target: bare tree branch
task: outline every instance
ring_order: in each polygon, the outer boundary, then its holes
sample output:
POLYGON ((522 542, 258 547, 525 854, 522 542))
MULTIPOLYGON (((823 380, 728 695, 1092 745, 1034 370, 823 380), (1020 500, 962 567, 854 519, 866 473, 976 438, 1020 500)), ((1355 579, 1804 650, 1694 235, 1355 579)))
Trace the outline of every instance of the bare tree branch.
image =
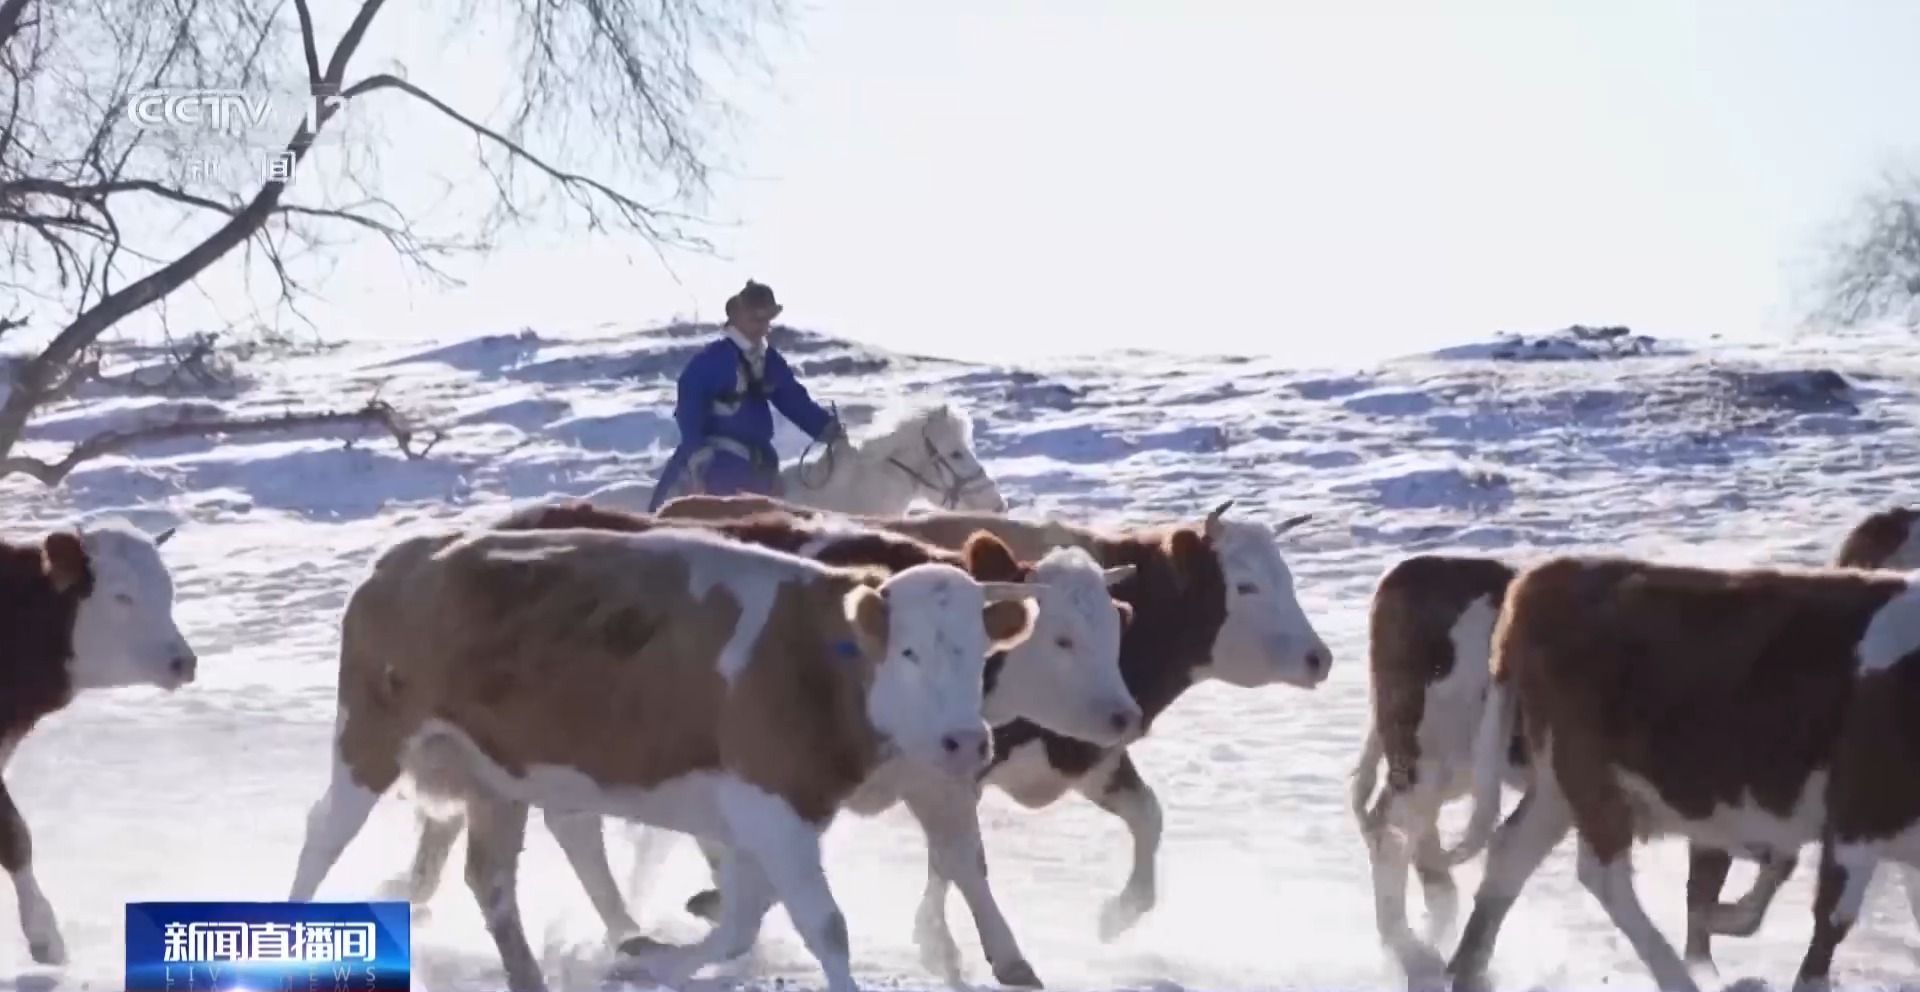
POLYGON ((377 426, 389 432, 404 455, 410 459, 423 459, 444 435, 434 431, 423 446, 415 448, 415 432, 389 403, 376 399, 357 409, 282 414, 268 417, 239 419, 182 417, 174 421, 122 431, 109 431, 94 435, 73 446, 64 457, 55 462, 17 455, 0 460, 0 476, 22 473, 50 486, 58 484, 81 464, 103 456, 118 453, 145 444, 190 437, 227 437, 263 434, 316 427, 377 426))
POLYGON ((708 78, 718 65, 752 57, 755 28, 783 17, 785 0, 455 0, 407 7, 403 16, 474 34, 476 45, 443 45, 450 58, 469 61, 491 27, 508 26, 508 108, 496 118, 461 109, 393 69, 378 67, 348 86, 349 69, 384 9, 384 0, 356 0, 333 9, 346 21, 329 49, 308 0, 0 0, 0 301, 10 297, 0 335, 33 319, 56 331, 40 351, 19 364, 0 408, 0 476, 14 470, 58 481, 67 471, 8 458, 38 408, 99 375, 97 343, 131 317, 167 326, 166 299, 218 264, 237 264, 253 307, 306 320, 300 303, 321 291, 324 259, 346 239, 379 238, 411 272, 445 284, 455 280, 440 260, 490 246, 493 234, 509 225, 580 220, 588 230, 626 233, 660 253, 667 247, 711 250, 676 203, 702 194, 715 163, 707 120, 725 116, 708 78), (180 172, 214 135, 142 128, 128 113, 138 95, 150 89, 265 89, 271 79, 297 79, 300 96, 340 95, 340 102, 306 101, 313 114, 256 144, 301 177, 297 200, 283 180, 241 181, 180 172), (346 105, 386 114, 431 111, 474 136, 472 161, 487 179, 449 184, 461 199, 446 230, 432 230, 417 208, 403 207, 353 151, 360 109, 339 120, 346 105), (322 134, 342 150, 322 163, 308 159, 322 134), (411 99, 384 103, 362 99, 384 89, 411 99))
POLYGON ((1920 170, 1889 170, 1860 200, 1832 243, 1820 286, 1820 300, 1815 317, 1842 326, 1889 320, 1920 329, 1920 170))

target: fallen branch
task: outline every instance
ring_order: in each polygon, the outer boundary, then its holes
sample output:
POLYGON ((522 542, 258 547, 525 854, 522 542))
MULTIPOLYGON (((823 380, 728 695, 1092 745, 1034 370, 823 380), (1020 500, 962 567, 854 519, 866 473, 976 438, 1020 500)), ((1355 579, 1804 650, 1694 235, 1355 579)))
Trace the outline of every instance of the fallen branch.
POLYGON ((146 443, 184 438, 264 434, 300 428, 345 426, 350 424, 380 426, 394 438, 400 451, 410 460, 421 460, 445 436, 436 430, 417 451, 413 445, 415 434, 393 406, 376 398, 357 410, 292 413, 269 417, 235 419, 182 417, 175 421, 128 430, 103 432, 80 441, 57 463, 23 456, 0 459, 0 478, 16 474, 28 475, 49 486, 57 485, 81 463, 146 443))

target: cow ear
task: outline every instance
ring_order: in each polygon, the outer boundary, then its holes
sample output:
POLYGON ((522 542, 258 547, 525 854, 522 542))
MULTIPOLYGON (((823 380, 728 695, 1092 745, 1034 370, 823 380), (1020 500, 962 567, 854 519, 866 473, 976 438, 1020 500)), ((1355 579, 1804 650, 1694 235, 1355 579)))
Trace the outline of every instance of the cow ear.
POLYGON ((78 534, 70 531, 56 531, 48 535, 43 541, 42 556, 44 573, 58 592, 64 593, 81 584, 89 574, 89 563, 87 553, 78 534))
POLYGON ((845 613, 862 653, 871 658, 884 659, 887 653, 890 616, 889 604, 883 594, 871 586, 859 585, 850 591, 844 601, 845 613))
POLYGON ((983 613, 984 626, 990 641, 990 652, 1010 651, 1029 637, 1037 614, 1037 602, 1032 599, 1012 599, 989 603, 985 607, 983 613))
POLYGON ((1119 618, 1121 628, 1123 632, 1130 626, 1134 618, 1134 611, 1130 604, 1123 601, 1115 601, 1114 606, 1119 618))
POLYGON ((969 537, 963 546, 962 555, 966 570, 977 580, 1011 582, 1019 581, 1024 578, 1023 571, 1007 544, 989 530, 977 530, 969 537))
POLYGON ((1193 530, 1183 527, 1170 534, 1165 543, 1165 550, 1172 566, 1176 581, 1183 589, 1204 571, 1204 557, 1211 554, 1204 539, 1193 530))

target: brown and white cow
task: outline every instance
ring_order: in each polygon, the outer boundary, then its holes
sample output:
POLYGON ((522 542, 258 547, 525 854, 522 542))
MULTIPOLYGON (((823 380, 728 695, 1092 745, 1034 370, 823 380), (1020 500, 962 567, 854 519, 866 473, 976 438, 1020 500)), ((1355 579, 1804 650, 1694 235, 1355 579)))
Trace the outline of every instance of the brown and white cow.
MULTIPOLYGON (((1479 556, 1417 555, 1394 564, 1376 584, 1369 611, 1369 674, 1372 691, 1371 722, 1353 779, 1351 799, 1370 857, 1377 923, 1382 941, 1410 973, 1438 970, 1440 961, 1430 944, 1415 937, 1408 924, 1406 898, 1409 865, 1417 871, 1428 914, 1428 941, 1437 942, 1451 933, 1457 914, 1457 889, 1451 876, 1452 861, 1440 845, 1438 818, 1442 806, 1471 792, 1473 747, 1490 678, 1491 638, 1514 568, 1498 560, 1479 556), (1386 786, 1375 796, 1379 765, 1385 758, 1386 786)), ((1523 787, 1524 766, 1508 768, 1507 785, 1523 787)))
MULTIPOLYGON (((1327 677, 1333 656, 1296 599, 1293 578, 1276 539, 1311 518, 1303 514, 1273 525, 1224 518, 1230 501, 1217 506, 1202 522, 1111 533, 1057 521, 1031 521, 978 513, 940 512, 904 518, 859 518, 942 546, 954 547, 980 529, 1003 538, 1016 555, 1025 559, 1062 545, 1086 548, 1105 566, 1134 565, 1138 573, 1113 588, 1114 598, 1131 604, 1134 616, 1122 639, 1120 663, 1126 682, 1145 714, 1144 731, 1191 686, 1208 679, 1247 688, 1278 684, 1315 688, 1327 677)), ((1132 926, 1157 901, 1156 863, 1162 824, 1161 806, 1123 746, 1098 746, 1019 721, 996 729, 994 757, 982 784, 996 786, 1028 809, 1048 806, 1073 789, 1126 824, 1133 839, 1133 868, 1120 894, 1103 906, 1098 924, 1102 939, 1111 939, 1132 926)), ((948 974, 958 953, 945 918, 946 880, 931 869, 916 924, 916 938, 929 967, 948 974)), ((708 518, 787 507, 768 500, 689 497, 664 505, 661 513, 708 518)), ((697 911, 704 894, 695 896, 689 907, 697 911)))
MULTIPOLYGON (((893 572, 934 561, 962 567, 978 580, 1029 583, 1038 607, 1031 635, 1011 650, 987 658, 982 709, 991 726, 1024 719, 1106 744, 1124 743, 1138 730, 1142 715, 1120 675, 1118 659, 1122 628, 1131 608, 1111 600, 1107 587, 1134 574, 1131 566, 1102 569, 1085 550, 1054 548, 1036 562, 1018 563, 1002 541, 987 533, 977 533, 957 552, 886 531, 770 513, 737 520, 662 520, 648 515, 577 501, 531 506, 513 513, 494 526, 505 531, 586 528, 639 533, 665 526, 706 528, 735 540, 793 553, 831 565, 870 566, 893 572)), ((865 783, 846 806, 857 814, 873 816, 903 801, 924 827, 933 857, 964 892, 982 935, 982 946, 997 978, 1007 985, 1037 983, 980 866, 983 848, 972 788, 955 791, 890 766, 865 783)), ((606 926, 610 942, 630 952, 652 943, 641 936, 610 873, 599 815, 548 810, 544 818, 606 926)), ((388 890, 425 910, 462 827, 460 820, 422 813, 414 861, 407 876, 389 883, 388 890)), ((709 841, 702 846, 717 874, 720 848, 709 841)))
MULTIPOLYGON (((1492 629, 1515 569, 1507 563, 1481 556, 1418 555, 1395 564, 1379 581, 1371 603, 1369 656, 1374 712, 1361 759, 1353 774, 1352 804, 1367 843, 1373 871, 1377 922, 1383 941, 1409 970, 1438 968, 1438 954, 1414 937, 1407 921, 1405 892, 1409 863, 1419 878, 1428 911, 1428 941, 1450 934, 1457 911, 1457 895, 1450 869, 1480 849, 1466 844, 1450 852, 1439 845, 1437 819, 1441 806, 1470 794, 1473 743, 1488 687, 1492 629), (1388 771, 1386 787, 1375 796, 1378 767, 1384 757, 1388 771)), ((1769 903, 1795 867, 1795 851, 1757 852, 1761 870, 1751 891, 1732 905, 1718 901, 1732 862, 1730 853, 1694 844, 1689 851, 1687 959, 1711 968, 1711 934, 1746 936, 1757 930, 1769 903)), ((1847 534, 1836 556, 1836 566, 1863 568, 1920 568, 1920 511, 1896 507, 1867 516, 1847 534)), ((1505 773, 1506 785, 1523 790, 1526 776, 1525 751, 1516 738, 1505 773)))
MULTIPOLYGON (((1711 939, 1713 935, 1750 936, 1758 930, 1775 896, 1797 867, 1798 847, 1742 852, 1760 864, 1751 890, 1735 903, 1724 904, 1719 901, 1734 856, 1728 851, 1690 843, 1687 890, 1688 918, 1685 957, 1692 963, 1712 968, 1711 939)), ((1849 531, 1836 554, 1834 566, 1844 568, 1907 570, 1920 568, 1920 508, 1895 507, 1870 514, 1849 531)), ((1920 877, 1908 872, 1903 875, 1916 919, 1920 919, 1920 877)))
POLYGON ((1475 750, 1473 840, 1495 819, 1512 734, 1523 732, 1531 775, 1520 803, 1491 839, 1481 886, 1449 968, 1457 989, 1482 988, 1497 932, 1523 884, 1570 829, 1578 834, 1577 873, 1665 991, 1698 989, 1680 955, 1650 922, 1634 890, 1631 854, 1635 841, 1679 834, 1697 845, 1728 851, 1790 851, 1815 840, 1823 842, 1812 939, 1798 975, 1801 983, 1826 981, 1834 949, 1853 925, 1877 861, 1920 862, 1920 573, 1845 569, 1715 569, 1603 557, 1557 557, 1523 570, 1513 580, 1494 633, 1493 680, 1475 750))
POLYGON ((596 529, 450 532, 404 540, 381 554, 343 613, 338 716, 330 784, 311 812, 290 899, 309 900, 382 794, 409 772, 423 798, 462 803, 470 832, 467 875, 515 991, 546 987, 518 915, 515 882, 528 805, 617 816, 719 840, 729 853, 721 868, 731 898, 714 930, 693 946, 662 949, 647 962, 667 986, 679 986, 699 968, 746 951, 774 900, 782 901, 835 992, 853 992, 846 926, 820 867, 820 833, 843 803, 889 756, 962 779, 978 773, 991 750, 981 712, 983 658, 1029 636, 1034 607, 1026 584, 977 582, 956 566, 934 563, 897 571, 830 566, 691 527, 635 534, 596 529))
MULTIPOLYGON (((171 691, 193 682, 198 661, 173 617, 174 582, 157 549, 174 534, 171 528, 153 537, 121 522, 105 522, 49 533, 37 544, 0 541, 0 670, 0 772, 20 742, 40 720, 66 707, 80 690, 155 685, 171 691)), ((17 895, 20 924, 34 962, 49 965, 65 964, 67 954, 55 911, 34 878, 30 830, 5 785, 0 780, 0 863, 10 875, 17 895)))

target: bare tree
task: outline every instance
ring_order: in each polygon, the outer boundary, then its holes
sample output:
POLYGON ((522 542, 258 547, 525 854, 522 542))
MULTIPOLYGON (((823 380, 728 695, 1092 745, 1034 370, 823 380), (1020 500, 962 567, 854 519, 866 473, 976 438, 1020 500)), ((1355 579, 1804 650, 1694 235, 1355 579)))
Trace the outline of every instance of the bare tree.
POLYGON ((0 407, 0 475, 25 474, 54 485, 86 457, 185 434, 224 434, 347 422, 387 426, 407 449, 407 428, 381 400, 353 410, 300 413, 257 421, 185 421, 83 441, 58 461, 13 452, 35 411, 97 374, 101 336, 147 307, 165 317, 164 300, 225 259, 272 276, 256 303, 297 315, 321 250, 341 235, 382 239, 410 270, 444 282, 451 278, 435 263, 456 252, 483 250, 505 228, 549 222, 632 236, 654 248, 708 249, 693 217, 668 208, 704 194, 714 162, 709 124, 724 119, 713 76, 753 55, 756 30, 783 18, 782 0, 444 0, 441 9, 411 4, 381 20, 385 0, 325 5, 345 21, 325 32, 304 0, 0 0, 0 335, 33 321, 56 330, 35 355, 19 363, 0 407), (301 95, 336 95, 275 141, 273 153, 295 172, 292 183, 252 176, 181 174, 179 162, 196 136, 139 127, 127 111, 138 93, 156 88, 256 89, 275 78, 300 80, 301 95), (467 134, 488 188, 457 190, 470 201, 447 230, 430 230, 392 200, 371 156, 345 153, 359 144, 340 135, 371 106, 467 134), (470 62, 477 48, 457 35, 503 25, 510 28, 505 111, 492 120, 393 71, 352 71, 376 23, 444 28, 443 50, 470 62), (620 176, 654 189, 651 197, 593 175, 620 176), (311 155, 319 139, 343 154, 311 155))
POLYGON ((1861 197, 1833 244, 1820 280, 1817 318, 1843 326, 1889 320, 1920 329, 1920 171, 1896 170, 1885 173, 1874 187, 1861 197))

